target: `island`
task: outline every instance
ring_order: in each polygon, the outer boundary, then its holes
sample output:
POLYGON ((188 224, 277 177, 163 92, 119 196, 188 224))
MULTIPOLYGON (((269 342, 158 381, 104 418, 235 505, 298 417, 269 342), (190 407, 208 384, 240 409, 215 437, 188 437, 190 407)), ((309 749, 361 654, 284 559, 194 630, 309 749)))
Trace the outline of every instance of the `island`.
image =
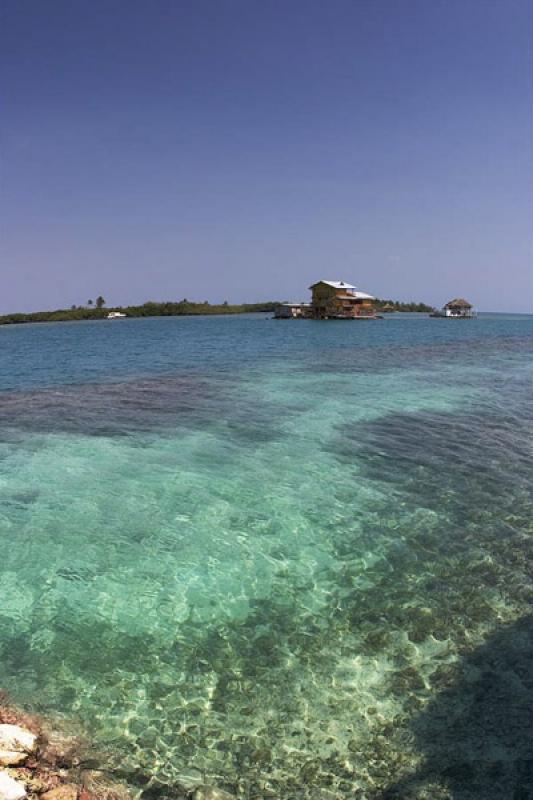
MULTIPOLYGON (((219 304, 212 304, 206 301, 198 302, 186 300, 158 302, 148 301, 140 305, 120 306, 106 306, 105 302, 98 302, 104 299, 99 297, 95 305, 90 300, 85 306, 72 306, 67 309, 47 310, 32 312, 20 312, 7 314, 0 316, 0 325, 29 323, 101 320, 109 318, 117 318, 123 315, 128 318, 172 316, 229 315, 252 313, 273 313, 284 301, 267 301, 255 303, 230 304, 226 301, 219 304)), ((404 302, 375 298, 375 307, 377 311, 428 312, 435 310, 430 306, 420 302, 404 302)))

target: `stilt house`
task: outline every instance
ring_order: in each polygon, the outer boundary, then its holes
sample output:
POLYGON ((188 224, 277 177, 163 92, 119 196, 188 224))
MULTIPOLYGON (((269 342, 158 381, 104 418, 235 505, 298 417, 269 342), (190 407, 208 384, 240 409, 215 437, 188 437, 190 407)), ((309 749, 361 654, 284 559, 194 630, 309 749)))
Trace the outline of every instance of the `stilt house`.
POLYGON ((312 296, 312 316, 317 319, 344 319, 375 318, 375 297, 360 291, 353 285, 340 281, 333 281, 321 280, 311 286, 312 296))

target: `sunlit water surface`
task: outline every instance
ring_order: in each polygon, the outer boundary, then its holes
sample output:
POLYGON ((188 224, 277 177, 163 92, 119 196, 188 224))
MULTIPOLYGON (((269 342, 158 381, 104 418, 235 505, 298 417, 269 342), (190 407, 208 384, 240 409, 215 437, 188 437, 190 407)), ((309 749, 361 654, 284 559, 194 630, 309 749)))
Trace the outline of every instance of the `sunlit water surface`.
POLYGON ((245 798, 527 798, 531 783, 532 683, 533 441, 533 317, 482 316, 474 321, 439 320, 417 315, 394 315, 377 322, 275 321, 262 315, 234 317, 152 319, 0 328, 0 685, 26 707, 53 718, 77 723, 93 737, 101 764, 147 797, 180 797, 190 771, 245 798))

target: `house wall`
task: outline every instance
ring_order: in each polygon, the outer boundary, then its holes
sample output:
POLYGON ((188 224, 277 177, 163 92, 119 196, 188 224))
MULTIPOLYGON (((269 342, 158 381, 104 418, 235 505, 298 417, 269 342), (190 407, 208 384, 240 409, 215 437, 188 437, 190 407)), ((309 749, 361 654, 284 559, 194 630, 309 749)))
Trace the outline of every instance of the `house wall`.
POLYGON ((473 312, 471 308, 457 307, 450 307, 452 308, 447 307, 445 310, 445 315, 449 317, 468 317, 473 315, 473 312))
POLYGON ((329 316, 337 313, 337 306, 335 302, 336 295, 340 293, 337 289, 326 284, 320 283, 313 287, 312 294, 312 303, 314 316, 319 317, 329 316))
POLYGON ((328 304, 336 295, 339 291, 334 288, 325 284, 319 284, 314 286, 312 292, 312 299, 313 309, 316 311, 321 310, 325 311, 328 304))

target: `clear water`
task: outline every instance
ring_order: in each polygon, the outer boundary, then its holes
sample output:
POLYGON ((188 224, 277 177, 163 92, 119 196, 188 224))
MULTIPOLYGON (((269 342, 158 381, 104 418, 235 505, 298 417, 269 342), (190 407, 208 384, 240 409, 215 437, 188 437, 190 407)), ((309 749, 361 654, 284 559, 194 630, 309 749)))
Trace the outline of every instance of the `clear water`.
POLYGON ((33 711, 82 725, 94 739, 101 763, 147 797, 181 797, 184 774, 197 769, 209 781, 247 798, 527 798, 532 787, 533 635, 531 622, 533 545, 533 317, 486 315, 474 321, 436 320, 417 315, 398 315, 376 322, 279 321, 253 316, 150 319, 0 328, 0 686, 33 711))

